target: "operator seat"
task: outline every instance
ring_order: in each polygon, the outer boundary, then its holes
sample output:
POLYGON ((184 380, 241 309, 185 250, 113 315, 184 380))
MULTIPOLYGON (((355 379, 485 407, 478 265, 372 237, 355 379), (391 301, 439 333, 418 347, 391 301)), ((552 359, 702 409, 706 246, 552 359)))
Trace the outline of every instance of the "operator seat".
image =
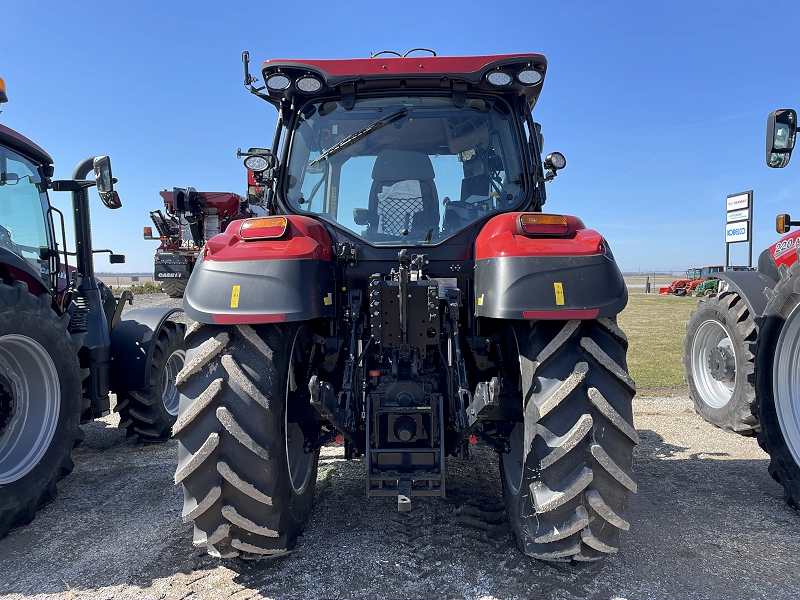
POLYGON ((385 236, 401 236, 403 229, 407 227, 412 238, 425 236, 432 228, 437 234, 439 223, 439 203, 437 191, 434 182, 435 173, 429 156, 423 152, 395 149, 384 149, 378 154, 372 170, 373 183, 370 190, 368 209, 368 228, 365 234, 368 239, 379 239, 385 236), (402 182, 410 182, 409 189, 415 189, 414 182, 419 184, 420 196, 396 198, 391 196, 381 198, 385 189, 402 182))

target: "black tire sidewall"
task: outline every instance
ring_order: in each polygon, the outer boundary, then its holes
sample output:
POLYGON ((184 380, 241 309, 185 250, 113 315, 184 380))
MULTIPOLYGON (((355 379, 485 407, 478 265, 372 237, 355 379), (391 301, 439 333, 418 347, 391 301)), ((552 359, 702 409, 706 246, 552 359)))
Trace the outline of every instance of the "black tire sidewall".
POLYGON ((795 460, 784 437, 776 411, 773 384, 773 368, 779 336, 789 318, 800 319, 800 294, 793 291, 793 286, 800 278, 800 264, 796 263, 792 269, 792 276, 787 280, 779 283, 775 289, 776 293, 766 310, 760 331, 756 356, 756 377, 757 399, 755 412, 761 422, 762 430, 758 437, 759 442, 764 450, 770 455, 774 474, 785 489, 786 500, 795 507, 800 508, 800 466, 795 460))

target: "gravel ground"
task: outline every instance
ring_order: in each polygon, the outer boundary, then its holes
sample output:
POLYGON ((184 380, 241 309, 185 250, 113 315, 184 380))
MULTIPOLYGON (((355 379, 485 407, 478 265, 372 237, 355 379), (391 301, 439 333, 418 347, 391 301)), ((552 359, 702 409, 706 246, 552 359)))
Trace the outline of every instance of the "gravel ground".
MULTIPOLYGON (((44 597, 83 598, 367 598, 794 598, 800 581, 800 514, 784 505, 781 488, 766 474, 767 457, 752 439, 726 434, 699 419, 686 397, 634 399, 635 423, 642 441, 633 461, 640 489, 630 502, 631 531, 623 535, 620 553, 588 566, 550 566, 520 554, 504 514, 496 455, 485 446, 477 446, 469 461, 448 459, 448 499, 415 499, 411 514, 398 514, 394 499, 365 499, 363 461, 345 462, 340 447, 323 447, 313 513, 294 553, 271 562, 217 561, 191 545, 191 525, 181 523, 181 488, 172 484, 177 443, 151 447, 124 439, 115 414, 85 426, 87 439, 74 451, 75 471, 60 484, 58 499, 40 511, 35 521, 0 540, 0 594, 3 598, 44 597)), ((136 306, 180 304, 161 295, 136 297, 136 306)))

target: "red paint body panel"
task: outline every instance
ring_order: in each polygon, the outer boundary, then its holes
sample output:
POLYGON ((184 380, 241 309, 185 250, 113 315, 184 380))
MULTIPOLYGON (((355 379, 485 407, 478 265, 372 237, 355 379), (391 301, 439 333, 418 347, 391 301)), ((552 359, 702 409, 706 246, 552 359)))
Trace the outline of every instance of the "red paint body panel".
POLYGON ((26 283, 28 287, 28 291, 35 296, 39 296, 44 293, 49 293, 49 290, 37 279, 28 273, 9 264, 4 265, 13 279, 26 283))
POLYGON ((509 54, 505 55, 471 56, 429 56, 425 55, 406 58, 400 58, 389 56, 382 56, 375 58, 353 59, 313 59, 309 60, 277 59, 266 61, 262 64, 262 70, 284 66, 307 66, 335 77, 358 77, 364 75, 385 75, 438 74, 475 73, 498 61, 518 59, 522 61, 529 59, 541 61, 545 60, 544 56, 536 54, 509 54))
POLYGON ((605 253, 600 248, 604 238, 597 232, 586 228, 582 221, 577 217, 564 215, 568 222, 573 233, 566 237, 538 236, 520 235, 518 227, 519 212, 499 214, 487 222, 476 239, 475 246, 475 260, 490 258, 516 256, 588 256, 605 253))
POLYGON ((214 322, 218 324, 250 324, 273 323, 285 322, 285 314, 274 314, 254 315, 250 314, 236 315, 231 314, 227 315, 221 314, 214 314, 213 317, 214 322))
POLYGON ((800 231, 795 231, 784 235, 775 243, 769 247, 770 253, 778 266, 783 265, 789 267, 795 263, 798 259, 797 250, 800 245, 800 231))
MULTIPOLYGON (((238 215, 240 211, 240 205, 246 200, 237 194, 228 192, 199 192, 202 199, 209 207, 217 209, 218 215, 221 219, 234 217, 238 215)), ((169 190, 164 190, 158 193, 162 196, 170 214, 174 214, 173 197, 173 191, 169 190)))
POLYGON ((239 237, 239 232, 243 219, 232 221, 228 226, 225 232, 213 237, 208 241, 202 254, 203 260, 214 261, 238 261, 292 259, 313 259, 329 261, 333 259, 332 241, 328 233, 319 222, 308 217, 296 215, 285 215, 289 222, 286 233, 282 237, 277 239, 246 241, 239 237))
POLYGON ((578 320, 595 319, 599 313, 599 309, 585 309, 581 310, 560 310, 538 311, 523 311, 523 318, 527 319, 548 320, 580 319, 578 320))

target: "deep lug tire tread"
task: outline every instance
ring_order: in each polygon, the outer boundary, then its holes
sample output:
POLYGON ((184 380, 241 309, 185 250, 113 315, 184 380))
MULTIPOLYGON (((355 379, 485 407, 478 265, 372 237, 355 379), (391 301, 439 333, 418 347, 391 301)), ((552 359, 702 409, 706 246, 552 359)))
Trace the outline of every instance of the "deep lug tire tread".
POLYGON ((758 327, 745 302, 738 293, 729 291, 716 295, 707 296, 700 299, 686 326, 686 335, 683 342, 684 350, 683 360, 684 375, 695 410, 704 420, 727 431, 747 436, 756 435, 760 429, 759 421, 754 414, 755 393, 754 376, 756 347, 758 335, 758 327), (704 402, 692 372, 692 345, 699 326, 711 317, 723 323, 730 334, 736 353, 736 378, 733 393, 729 402, 724 407, 716 408, 704 402))
POLYGON ((187 285, 187 281, 161 281, 161 287, 162 291, 171 298, 182 298, 184 294, 187 285))
POLYGON ((625 520, 629 494, 637 489, 632 474, 633 449, 639 438, 633 426, 632 398, 636 387, 628 374, 626 360, 627 338, 612 319, 599 321, 539 322, 518 322, 513 325, 513 336, 520 354, 520 377, 525 423, 525 442, 522 486, 516 495, 508 483, 502 462, 510 455, 501 455, 501 476, 507 513, 521 550, 530 556, 550 562, 592 562, 618 551, 620 531, 627 531, 631 525, 625 520))
POLYGON ((290 484, 284 446, 284 418, 287 372, 292 344, 301 324, 282 324, 259 327, 202 325, 192 326, 187 335, 187 361, 179 379, 181 402, 174 433, 179 443, 179 459, 175 482, 184 485, 184 519, 194 521, 194 545, 205 548, 214 557, 261 559, 283 556, 293 549, 311 510, 316 478, 316 458, 309 484, 301 495, 294 492, 290 484))

